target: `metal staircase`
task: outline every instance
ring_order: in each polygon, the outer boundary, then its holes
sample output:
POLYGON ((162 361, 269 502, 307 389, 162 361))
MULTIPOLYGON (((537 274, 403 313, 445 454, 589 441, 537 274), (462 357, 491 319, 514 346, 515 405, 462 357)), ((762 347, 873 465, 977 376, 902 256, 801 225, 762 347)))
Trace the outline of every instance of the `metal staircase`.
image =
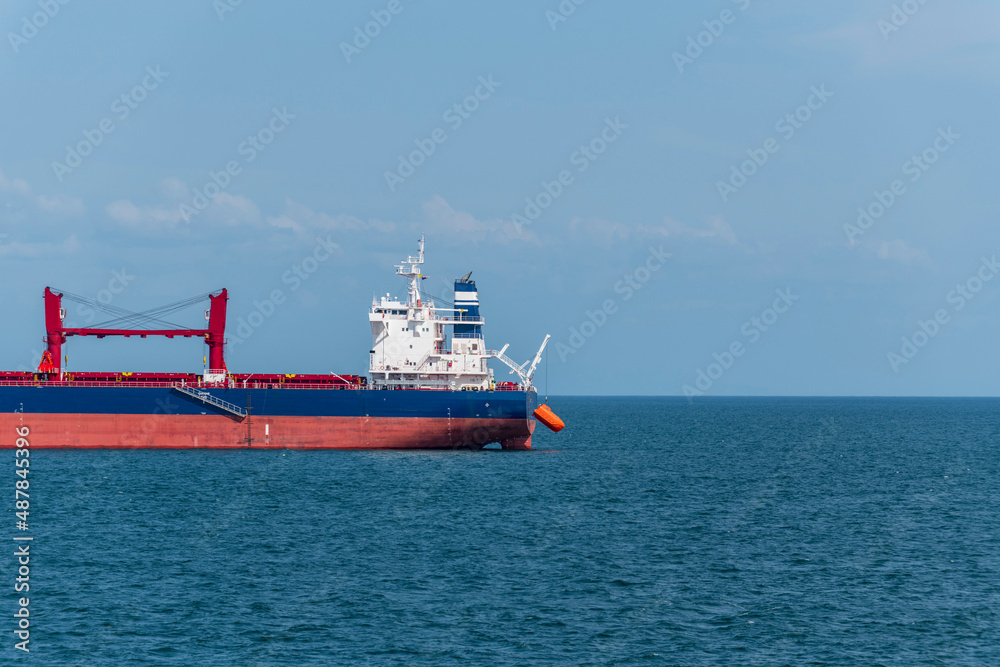
POLYGON ((433 354, 437 354, 437 351, 432 349, 425 354, 416 364, 413 368, 418 372, 420 372, 424 365, 430 358, 433 354))
POLYGON ((173 388, 179 392, 189 396, 201 402, 212 406, 241 418, 246 418, 247 414, 246 410, 234 404, 218 398, 203 390, 194 389, 185 385, 175 384, 173 388))

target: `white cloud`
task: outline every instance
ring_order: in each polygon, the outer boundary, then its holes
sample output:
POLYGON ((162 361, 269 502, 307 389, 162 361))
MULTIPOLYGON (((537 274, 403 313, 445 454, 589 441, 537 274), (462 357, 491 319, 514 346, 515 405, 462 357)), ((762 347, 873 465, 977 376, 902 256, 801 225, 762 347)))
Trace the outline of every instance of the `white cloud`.
POLYGON ((323 213, 289 199, 285 199, 284 210, 274 216, 262 213, 256 203, 247 197, 223 192, 213 198, 207 207, 188 220, 184 219, 180 206, 189 190, 183 182, 173 178, 162 181, 159 189, 171 202, 144 205, 125 199, 110 202, 105 208, 108 219, 122 229, 141 235, 159 237, 181 234, 187 236, 205 233, 222 228, 244 228, 272 232, 272 240, 278 237, 307 239, 322 233, 374 232, 388 234, 404 230, 437 235, 455 243, 483 242, 508 243, 514 240, 539 243, 533 229, 527 228, 518 233, 513 223, 499 218, 480 220, 468 212, 456 210, 442 196, 435 196, 422 204, 422 220, 402 224, 373 218, 365 220, 352 215, 323 213))
POLYGON ((64 195, 58 195, 51 197, 41 195, 36 198, 36 202, 39 208, 46 212, 62 216, 79 216, 83 214, 85 210, 82 200, 64 195))
POLYGON ((533 225, 524 226, 519 231, 513 222, 498 218, 481 220, 467 212, 454 209, 443 197, 437 195, 422 204, 424 222, 418 226, 421 231, 442 235, 460 243, 465 242, 472 242, 476 243, 488 240, 500 243, 508 243, 513 240, 519 240, 537 243, 538 239, 533 230, 533 225))
POLYGON ((140 207, 128 200, 119 200, 109 204, 106 208, 106 212, 113 221, 136 231, 163 231, 175 228, 183 219, 179 208, 170 208, 151 206, 140 207))
POLYGON ((30 196, 31 190, 27 182, 22 179, 8 179, 1 169, 0 172, 0 192, 19 194, 23 196, 30 196))
POLYGON ((162 204, 148 205, 138 205, 130 200, 125 199, 112 202, 105 207, 105 211, 112 222, 136 233, 155 236, 166 235, 180 231, 192 232, 219 226, 232 227, 248 226, 257 227, 262 225, 261 213, 255 203, 247 197, 223 192, 216 196, 205 209, 185 221, 180 204, 189 204, 188 198, 189 188, 177 178, 168 178, 160 183, 159 189, 171 202, 162 204))
POLYGON ((704 227, 695 227, 686 225, 667 216, 660 224, 647 225, 642 223, 632 224, 598 218, 575 218, 569 222, 569 230, 581 238, 593 243, 611 243, 621 240, 637 239, 666 238, 674 241, 683 239, 715 242, 747 249, 739 240, 732 228, 721 216, 707 218, 704 227))
POLYGON ((871 240, 862 245, 863 254, 884 261, 891 261, 903 264, 914 264, 928 267, 933 265, 930 255, 924 250, 910 246, 906 241, 899 239, 888 241, 871 240))
POLYGON ((260 212, 255 203, 243 195, 232 195, 226 192, 222 192, 213 199, 212 204, 201 214, 213 222, 218 222, 230 226, 259 226, 262 220, 260 212))
POLYGON ((980 75, 995 77, 1000 55, 996 47, 983 51, 984 46, 996 46, 998 42, 996 26, 1000 24, 1000 8, 993 2, 955 0, 947 3, 927 3, 895 30, 885 29, 886 25, 896 27, 892 22, 893 6, 889 5, 870 12, 868 20, 847 24, 825 32, 799 36, 792 39, 795 44, 808 47, 843 51, 855 57, 860 65, 870 69, 886 69, 913 66, 923 74, 980 75))
POLYGON ((322 231, 356 231, 371 230, 388 233, 395 231, 396 227, 395 223, 372 219, 366 222, 354 216, 343 214, 333 216, 325 213, 318 213, 306 206, 286 198, 285 205, 285 210, 279 215, 266 218, 267 223, 275 228, 288 230, 298 235, 310 235, 322 231))
POLYGON ((34 195, 31 187, 24 179, 16 178, 10 179, 0 169, 0 194, 10 196, 5 198, 8 204, 13 204, 19 207, 27 206, 33 207, 39 211, 58 217, 75 217, 81 215, 86 211, 82 200, 67 195, 59 194, 53 196, 39 195, 34 195))
POLYGON ((80 250, 81 245, 75 234, 68 237, 60 243, 47 242, 33 243, 18 241, 16 235, 0 235, 0 257, 11 258, 26 258, 30 259, 41 258, 50 258, 54 256, 64 256, 74 254, 80 250))
POLYGON ((666 236, 676 236, 700 239, 716 239, 730 245, 741 245, 730 225, 720 215, 707 219, 707 228, 690 227, 670 218, 665 218, 662 227, 666 232, 666 236))
POLYGON ((190 190, 181 180, 175 177, 170 177, 165 179, 159 184, 159 188, 162 193, 171 200, 179 204, 190 200, 190 190))
POLYGON ((569 229, 574 233, 589 240, 597 240, 608 243, 629 238, 634 234, 641 233, 640 226, 629 225, 624 223, 597 218, 573 218, 569 224, 569 229))

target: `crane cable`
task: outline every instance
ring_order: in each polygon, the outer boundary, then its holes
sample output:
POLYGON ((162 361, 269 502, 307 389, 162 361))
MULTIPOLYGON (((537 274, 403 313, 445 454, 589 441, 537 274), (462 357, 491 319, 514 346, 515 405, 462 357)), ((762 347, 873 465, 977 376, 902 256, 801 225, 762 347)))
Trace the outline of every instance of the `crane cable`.
POLYGON ((211 296, 216 292, 208 293, 137 313, 66 291, 55 288, 51 288, 70 300, 89 306, 117 317, 89 328, 116 328, 122 325, 134 326, 150 329, 157 325, 168 328, 183 329, 188 328, 160 318, 191 306, 211 296))

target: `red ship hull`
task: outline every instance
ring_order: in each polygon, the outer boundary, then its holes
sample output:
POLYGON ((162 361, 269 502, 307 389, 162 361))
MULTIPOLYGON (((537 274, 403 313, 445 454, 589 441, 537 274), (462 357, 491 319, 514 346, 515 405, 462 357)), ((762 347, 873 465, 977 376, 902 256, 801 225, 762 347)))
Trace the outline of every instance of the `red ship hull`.
POLYGON ((44 448, 281 449, 435 449, 480 448, 490 443, 500 443, 503 449, 530 449, 535 421, 516 419, 305 416, 270 415, 253 418, 249 424, 218 415, 110 414, 36 414, 0 413, 0 432, 11 436, 0 439, 0 447, 14 447, 14 429, 23 425, 30 428, 30 442, 33 449, 44 448))

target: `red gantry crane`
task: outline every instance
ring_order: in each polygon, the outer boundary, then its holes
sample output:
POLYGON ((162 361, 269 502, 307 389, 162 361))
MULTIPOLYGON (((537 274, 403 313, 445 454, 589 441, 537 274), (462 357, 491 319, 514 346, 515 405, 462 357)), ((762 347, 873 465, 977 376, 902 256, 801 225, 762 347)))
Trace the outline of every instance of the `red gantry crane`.
POLYGON ((93 305, 119 316, 92 328, 63 328, 66 312, 62 305, 63 292, 57 292, 46 286, 44 294, 47 348, 37 371, 44 373, 62 374, 62 346, 69 336, 95 336, 100 339, 107 336, 142 337, 152 336, 179 337, 204 337, 209 349, 209 372, 226 373, 224 354, 226 315, 228 293, 225 289, 140 313, 133 313, 66 293, 66 297, 93 305), (119 325, 176 326, 159 318, 170 312, 184 308, 202 300, 207 296, 210 301, 210 308, 206 313, 208 329, 170 328, 114 328, 119 325))

